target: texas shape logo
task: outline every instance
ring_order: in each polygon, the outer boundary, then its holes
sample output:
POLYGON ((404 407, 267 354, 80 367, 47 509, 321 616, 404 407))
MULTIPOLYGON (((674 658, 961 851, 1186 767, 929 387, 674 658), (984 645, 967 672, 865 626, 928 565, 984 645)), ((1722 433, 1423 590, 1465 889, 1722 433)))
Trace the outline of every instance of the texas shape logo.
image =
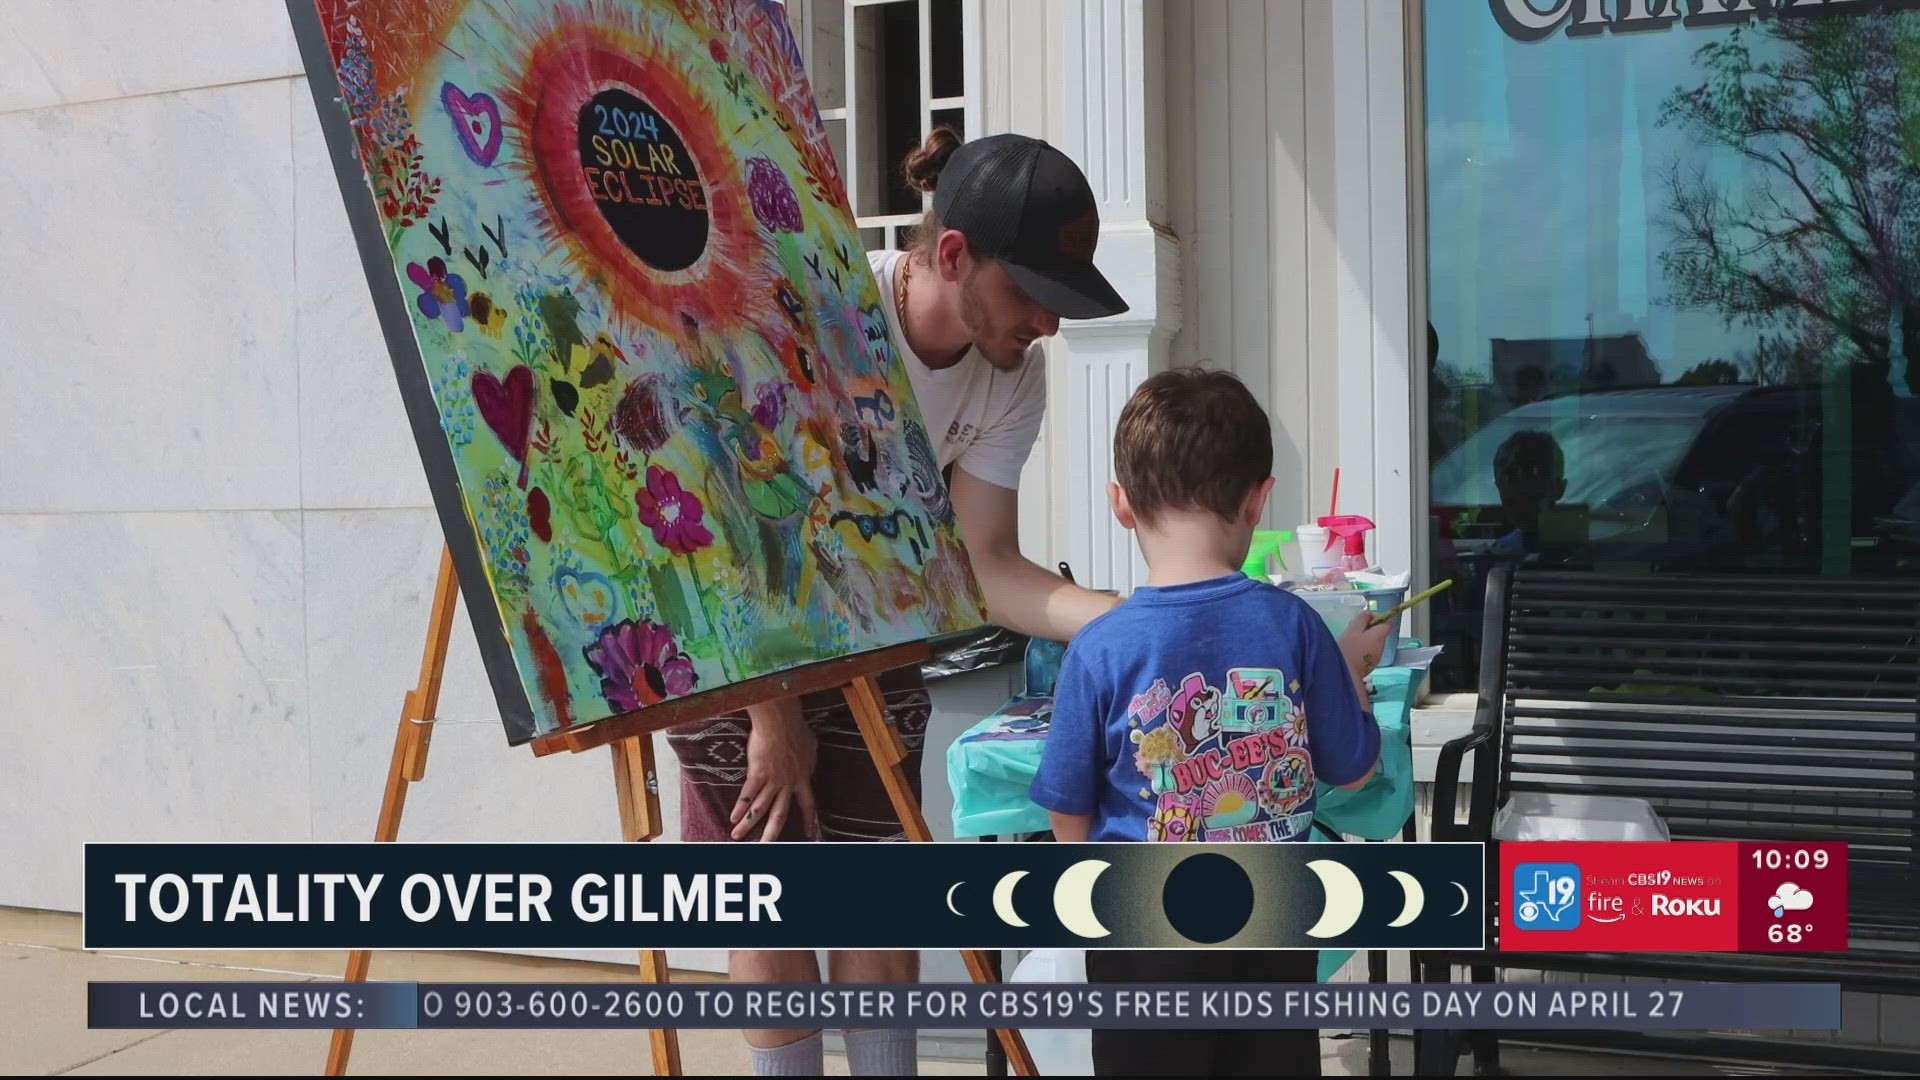
POLYGON ((1581 919, 1580 903, 1581 885, 1580 871, 1578 865, 1558 863, 1520 863, 1513 870, 1513 883, 1515 927, 1524 930, 1570 930, 1579 926, 1581 919))

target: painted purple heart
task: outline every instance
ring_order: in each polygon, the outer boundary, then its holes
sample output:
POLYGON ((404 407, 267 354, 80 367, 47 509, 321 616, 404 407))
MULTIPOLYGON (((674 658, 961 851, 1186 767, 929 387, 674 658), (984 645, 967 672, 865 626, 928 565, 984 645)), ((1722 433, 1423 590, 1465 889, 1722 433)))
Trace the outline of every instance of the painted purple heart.
POLYGON ((533 373, 529 367, 521 365, 515 367, 504 380, 497 379, 490 372, 480 371, 474 374, 471 381, 475 403, 484 420, 516 460, 522 462, 524 475, 535 402, 533 373))
POLYGON ((499 106, 492 96, 483 92, 467 95, 451 82, 443 83, 442 100, 463 148, 472 160, 483 167, 492 165, 500 150, 503 134, 499 106))

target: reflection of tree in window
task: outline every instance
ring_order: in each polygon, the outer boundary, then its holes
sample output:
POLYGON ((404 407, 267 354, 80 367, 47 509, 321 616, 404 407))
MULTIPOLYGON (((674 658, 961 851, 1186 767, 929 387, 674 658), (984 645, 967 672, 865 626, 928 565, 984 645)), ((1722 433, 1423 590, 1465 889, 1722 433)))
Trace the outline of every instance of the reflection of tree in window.
POLYGON ((1741 370, 1735 363, 1727 360, 1710 360, 1697 365, 1686 372, 1676 381, 1676 385, 1689 386, 1733 385, 1741 383, 1741 370))
MULTIPOLYGON (((1661 118, 1705 142, 1731 150, 1750 164, 1748 190, 1737 197, 1720 190, 1704 169, 1668 172, 1673 245, 1660 258, 1676 304, 1720 310, 1727 321, 1778 332, 1773 348, 1792 353, 1818 343, 1816 364, 1864 363, 1882 377, 1904 375, 1902 391, 1920 390, 1920 367, 1905 362, 1920 346, 1920 98, 1903 84, 1920 43, 1920 18, 1885 12, 1834 18, 1776 18, 1734 30, 1693 54, 1704 71, 1698 86, 1676 89, 1661 118)), ((1807 375, 1804 365, 1756 356, 1797 376, 1807 375)))

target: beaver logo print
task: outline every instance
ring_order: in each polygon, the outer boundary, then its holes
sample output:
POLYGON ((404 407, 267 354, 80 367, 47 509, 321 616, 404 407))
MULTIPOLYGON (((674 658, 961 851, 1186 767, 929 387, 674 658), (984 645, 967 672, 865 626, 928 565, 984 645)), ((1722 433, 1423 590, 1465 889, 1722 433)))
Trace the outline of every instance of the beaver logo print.
POLYGON ((1209 685, 1201 674, 1193 673, 1185 679, 1170 708, 1169 717, 1190 752, 1217 732, 1222 703, 1220 691, 1209 685))

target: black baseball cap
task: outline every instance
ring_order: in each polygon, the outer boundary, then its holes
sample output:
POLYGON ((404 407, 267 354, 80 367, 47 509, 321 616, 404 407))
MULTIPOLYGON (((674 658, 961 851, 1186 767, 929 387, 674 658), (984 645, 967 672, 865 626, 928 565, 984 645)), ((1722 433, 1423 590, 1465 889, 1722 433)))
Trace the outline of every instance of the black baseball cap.
POLYGON ((1046 142, 1021 135, 999 134, 964 143, 953 151, 939 176, 932 204, 943 226, 964 234, 974 255, 999 260, 1022 289, 1037 303, 1060 318, 1080 320, 1108 317, 1130 309, 1092 262, 1099 229, 1097 202, 1083 172, 1070 158, 1046 142))

